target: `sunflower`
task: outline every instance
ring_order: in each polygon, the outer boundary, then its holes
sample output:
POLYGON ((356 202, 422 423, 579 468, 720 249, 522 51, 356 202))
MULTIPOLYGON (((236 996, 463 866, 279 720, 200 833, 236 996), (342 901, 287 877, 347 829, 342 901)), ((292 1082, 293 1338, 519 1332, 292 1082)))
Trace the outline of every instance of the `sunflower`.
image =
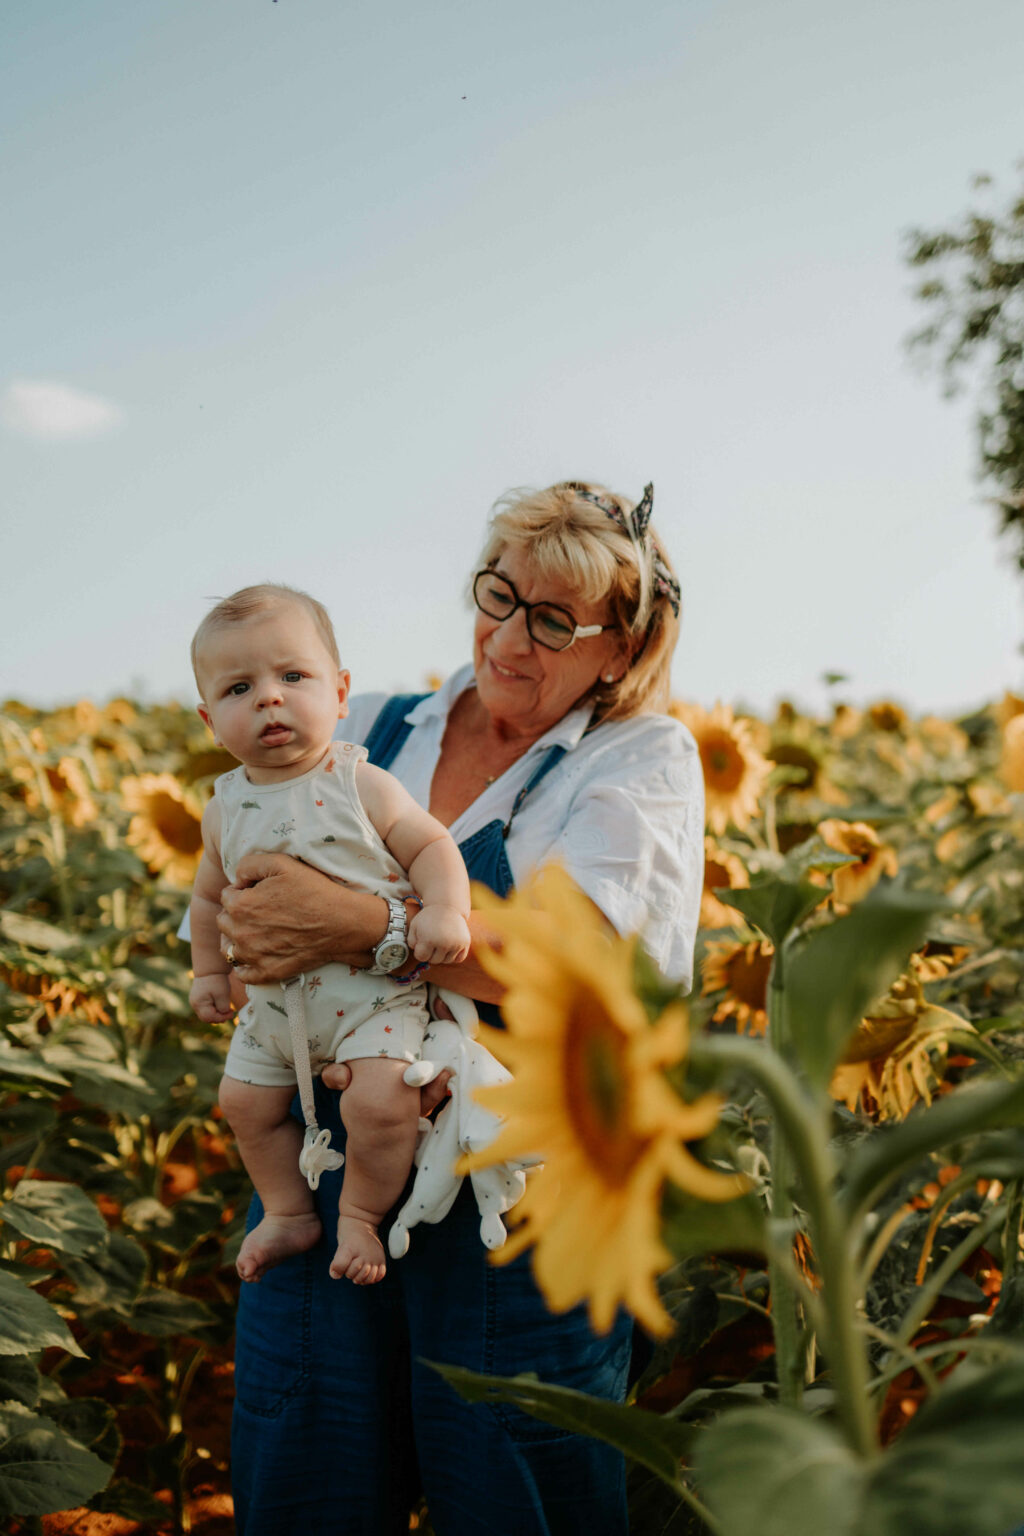
POLYGON ((927 749, 934 755, 940 757, 963 754, 969 749, 970 743, 968 736, 960 727, 937 716, 929 715, 921 718, 917 723, 916 730, 927 749))
POLYGON ((761 1036, 767 1029, 767 995, 774 946, 766 941, 754 941, 746 944, 727 940, 710 940, 707 944, 704 963, 701 995, 706 996, 723 990, 726 994, 717 1006, 713 1015, 713 1023, 733 1018, 738 1032, 761 1036))
POLYGON ((847 797, 828 777, 829 755, 825 741, 805 722, 797 722, 796 727, 788 732, 773 732, 766 754, 771 765, 789 770, 789 778, 779 786, 780 804, 792 808, 805 806, 810 800, 838 805, 845 803, 847 797))
POLYGON ((927 970, 913 964, 910 971, 900 976, 880 1003, 861 1021, 833 1075, 830 1086, 831 1096, 853 1111, 859 1106, 875 1120, 903 1119, 920 1099, 929 1104, 941 1084, 951 1035, 975 1033, 971 1025, 957 1015, 927 1002, 921 985, 927 970))
POLYGON ((862 727, 864 717, 861 711, 846 703, 840 702, 835 704, 830 729, 832 736, 841 741, 845 741, 856 735, 862 727))
POLYGON ((34 973, 0 962, 0 981, 12 991, 40 1003, 47 1019, 51 1021, 76 1013, 84 1015, 92 1024, 109 1023, 109 1014, 101 999, 86 992, 69 981, 43 973, 34 973))
POLYGON ((160 873, 173 885, 189 885, 194 877, 202 850, 201 812, 169 773, 159 775, 149 774, 123 779, 121 785, 122 800, 126 808, 133 813, 126 839, 153 872, 160 873))
POLYGON ((982 781, 975 781, 967 785, 966 794, 972 810, 978 817, 999 817, 1011 814, 1012 807, 1005 795, 995 786, 982 781))
POLYGON ((659 1235, 661 1191, 668 1179, 702 1200, 723 1201, 741 1194, 746 1184, 737 1176, 713 1171, 696 1160, 683 1143, 707 1136, 716 1125, 722 1101, 711 1093, 686 1104, 671 1088, 663 1069, 686 1058, 689 1016, 682 1001, 672 1001, 652 1025, 632 986, 637 941, 612 935, 601 916, 558 866, 548 866, 506 904, 484 890, 476 894, 502 941, 501 951, 483 951, 480 961, 507 989, 501 1006, 507 1030, 480 1029, 480 1039, 511 1068, 515 1081, 478 1093, 506 1122, 493 1144, 462 1159, 460 1173, 510 1159, 543 1157, 544 1165, 531 1175, 507 1244, 492 1255, 495 1262, 507 1262, 533 1243, 534 1274, 550 1308, 559 1313, 586 1299, 594 1329, 607 1332, 621 1302, 654 1334, 667 1334, 673 1327, 659 1300, 654 1278, 673 1261, 659 1235))
POLYGON ((50 713, 46 721, 47 730, 54 741, 68 743, 80 741, 83 737, 92 738, 99 732, 103 716, 93 700, 83 699, 72 705, 63 706, 50 713))
POLYGON ((718 893, 749 887, 749 874, 741 859, 737 856, 719 847, 714 838, 705 836, 704 876, 700 912, 700 924, 707 928, 733 927, 738 917, 736 910, 723 901, 718 893))
POLYGON ((724 833, 730 821, 742 831, 757 812, 759 799, 772 767, 756 748, 751 724, 735 717, 731 707, 718 703, 710 713, 699 706, 676 702, 670 708, 670 713, 685 724, 695 737, 701 760, 705 789, 707 825, 718 835, 724 833))
POLYGON ((138 711, 131 701, 122 697, 116 697, 107 704, 102 713, 103 723, 107 725, 124 726, 134 726, 138 719, 138 711))
POLYGON ((1024 699, 1007 690, 1000 702, 992 708, 1000 728, 1005 728, 1010 720, 1024 713, 1024 699))
POLYGON ((204 746, 190 753, 179 763, 178 771, 181 781, 188 785, 229 772, 238 765, 238 759, 219 746, 204 746))
POLYGON ((907 725, 907 717, 905 711, 898 705, 890 701, 880 701, 868 707, 868 715, 871 723, 877 730, 894 733, 902 733, 907 725))
POLYGON ((98 810, 82 761, 72 756, 62 756, 56 766, 30 762, 26 758, 14 763, 11 776, 23 785, 21 793, 28 809, 55 813, 72 826, 84 827, 96 820, 98 810))
POLYGON ((874 829, 864 822, 846 822, 840 819, 830 819, 819 824, 818 832, 827 845, 837 851, 855 856, 858 862, 835 869, 832 875, 834 892, 838 901, 850 906, 865 897, 884 874, 895 875, 899 866, 895 850, 883 843, 874 829))
POLYGON ((1002 751, 999 769, 1000 776, 1008 789, 1013 793, 1024 793, 1024 714, 1016 714, 1009 719, 1003 728, 1002 737, 1002 751))

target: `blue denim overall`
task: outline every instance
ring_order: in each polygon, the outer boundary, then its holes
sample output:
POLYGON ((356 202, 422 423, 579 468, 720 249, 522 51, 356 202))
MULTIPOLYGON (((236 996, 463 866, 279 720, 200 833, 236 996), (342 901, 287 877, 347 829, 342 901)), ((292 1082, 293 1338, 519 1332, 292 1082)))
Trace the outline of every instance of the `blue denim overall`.
MULTIPOLYGON (((416 1227, 408 1256, 390 1265, 382 1283, 363 1287, 329 1277, 342 1172, 322 1176, 317 1199, 326 1234, 317 1247, 270 1270, 258 1284, 242 1286, 236 1344, 236 1400, 232 1434, 232 1469, 237 1536, 397 1536, 408 1531, 408 1512, 422 1487, 437 1536, 626 1536, 625 1468, 618 1453, 590 1438, 568 1434, 504 1405, 467 1405, 424 1361, 435 1360, 501 1376, 534 1371, 541 1379, 620 1401, 625 1393, 632 1329, 624 1313, 607 1336, 594 1336, 582 1306, 556 1317, 549 1312, 532 1279, 528 1252, 501 1268, 490 1264, 479 1236, 479 1216, 468 1182, 443 1223, 416 1227)), ((514 885, 504 846, 509 824, 525 798, 563 754, 559 747, 550 750, 518 797, 508 822, 492 821, 460 845, 470 875, 505 896, 514 885)), ((385 705, 366 741, 371 763, 390 765, 411 728, 403 719, 419 698, 401 695, 385 705)), ((338 1100, 317 1081, 317 1116, 337 1147, 345 1143, 338 1100)), ((263 1214, 255 1199, 249 1226, 263 1214)))

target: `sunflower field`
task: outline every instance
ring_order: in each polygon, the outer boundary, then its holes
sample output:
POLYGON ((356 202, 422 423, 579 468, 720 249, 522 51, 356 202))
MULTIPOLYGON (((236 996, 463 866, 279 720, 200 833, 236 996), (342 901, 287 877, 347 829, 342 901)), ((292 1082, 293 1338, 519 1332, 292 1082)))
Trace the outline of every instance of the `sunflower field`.
MULTIPOLYGON (((605 1437, 629 1454, 633 1531, 689 1536, 868 1536, 1004 1536, 1024 1521, 1024 1268, 1021 1263, 1024 1165, 1024 700, 1009 696, 962 719, 912 718, 895 704, 839 705, 823 720, 782 705, 772 721, 681 702, 672 708, 694 731, 704 768, 708 816, 698 978, 688 1000, 651 970, 638 940, 611 939, 556 869, 490 914, 505 943, 492 963, 507 985, 507 1034, 487 1042, 516 1069, 500 1107, 515 1138, 519 1089, 555 1080, 543 1103, 552 1136, 501 1258, 530 1245, 539 1282, 556 1311, 583 1301, 600 1330, 623 1305, 638 1319, 637 1380, 625 1409, 524 1378, 495 1380, 438 1366, 467 1397, 510 1400, 547 1421, 605 1437), (524 1028, 542 984, 551 1027, 546 1041, 524 1028)), ((45 712, 11 701, 0 716, 0 1152, 0 1513, 12 1533, 230 1533, 228 1456, 236 1254, 250 1188, 215 1104, 229 1029, 202 1025, 188 1010, 188 949, 175 937, 199 855, 201 811, 215 776, 231 765, 189 709, 118 701, 45 712)))

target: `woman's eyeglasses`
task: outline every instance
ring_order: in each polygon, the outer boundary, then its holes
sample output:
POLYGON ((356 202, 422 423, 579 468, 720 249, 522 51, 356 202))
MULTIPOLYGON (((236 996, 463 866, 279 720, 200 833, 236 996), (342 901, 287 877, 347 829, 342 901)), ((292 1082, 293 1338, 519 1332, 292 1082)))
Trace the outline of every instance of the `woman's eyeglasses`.
POLYGON ((520 598, 512 582, 490 569, 477 572, 473 582, 473 596, 477 608, 487 616, 502 622, 511 617, 519 607, 524 610, 528 633, 535 642, 544 647, 556 651, 567 650, 577 639, 595 636, 609 626, 598 625, 579 626, 571 612, 551 603, 529 603, 520 598))

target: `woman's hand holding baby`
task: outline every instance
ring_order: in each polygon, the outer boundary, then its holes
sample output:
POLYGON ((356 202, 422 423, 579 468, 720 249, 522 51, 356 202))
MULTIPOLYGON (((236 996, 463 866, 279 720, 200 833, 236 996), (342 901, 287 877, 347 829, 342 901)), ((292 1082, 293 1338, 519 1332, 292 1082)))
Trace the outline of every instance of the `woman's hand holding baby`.
POLYGON ((264 985, 281 981, 331 962, 368 965, 386 919, 386 908, 379 897, 345 888, 318 871, 285 854, 249 854, 239 861, 234 884, 223 889, 218 924, 235 955, 235 975, 245 984, 264 985))

